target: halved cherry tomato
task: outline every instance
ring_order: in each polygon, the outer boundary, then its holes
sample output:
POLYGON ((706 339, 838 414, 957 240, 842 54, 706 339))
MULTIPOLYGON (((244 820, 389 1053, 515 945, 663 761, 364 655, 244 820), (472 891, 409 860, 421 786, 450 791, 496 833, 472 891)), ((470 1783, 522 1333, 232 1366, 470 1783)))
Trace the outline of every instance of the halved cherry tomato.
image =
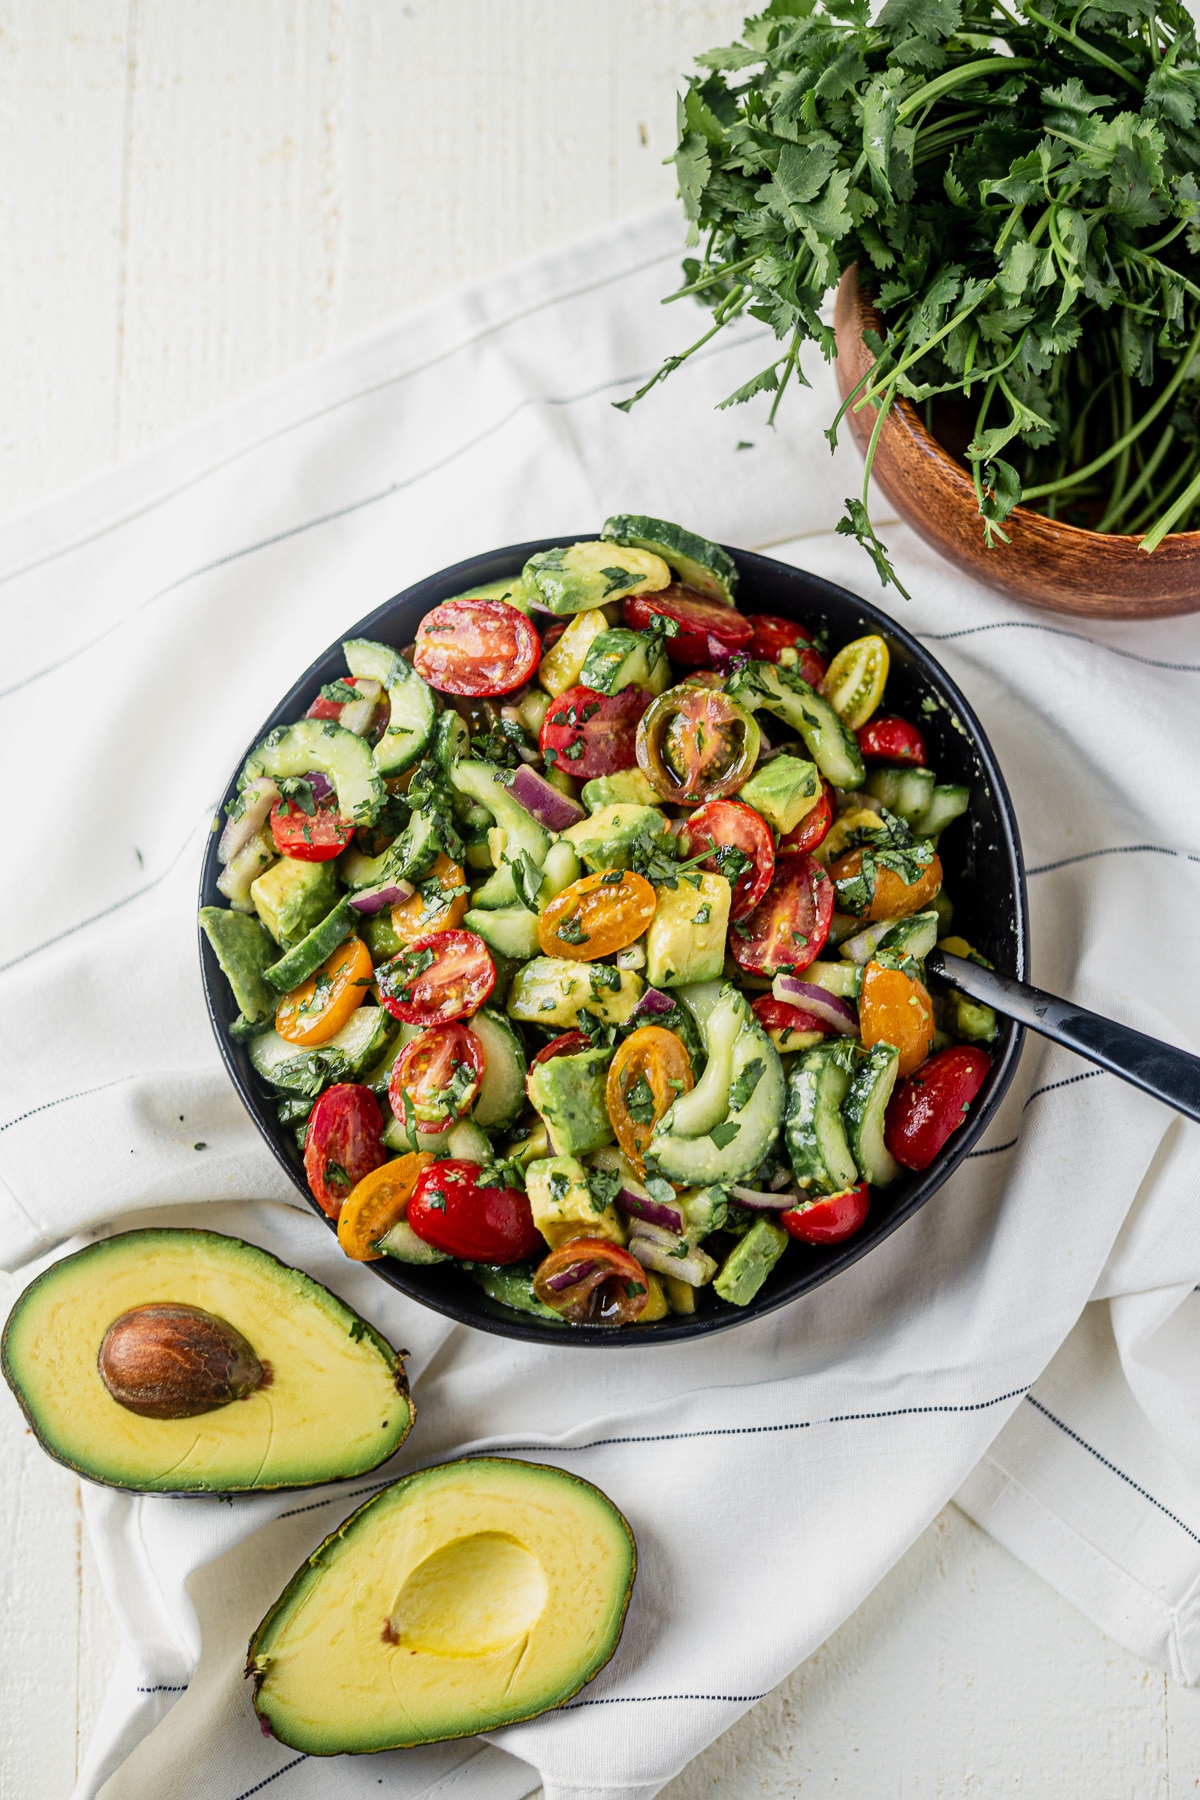
POLYGON ((881 1041, 894 1046, 899 1052, 898 1072, 901 1078, 912 1074, 928 1057, 933 1044, 934 1024, 932 1001, 923 984, 900 969, 890 968, 872 959, 864 970, 859 1002, 860 1037, 866 1049, 881 1041))
POLYGON ((480 1164, 463 1160, 446 1159, 421 1172, 405 1216, 413 1232, 425 1242, 453 1256, 474 1262, 505 1265, 532 1255, 545 1242, 534 1225, 528 1197, 518 1189, 478 1185, 480 1164))
POLYGON ((780 854, 791 852, 812 852, 823 842, 833 824, 835 812, 835 796, 831 784, 823 779, 821 797, 816 804, 791 832, 780 838, 778 848, 780 854))
POLYGON ((826 1034, 827 1026, 813 1015, 787 1002, 780 1001, 770 996, 763 996, 752 1002, 751 1010, 781 1053, 807 1048, 826 1034))
POLYGON ((634 767, 637 761, 635 745, 638 723, 653 699, 648 690, 631 685, 610 696, 585 686, 577 685, 560 694, 550 705, 541 728, 540 745, 547 768, 555 768, 578 780, 594 779, 634 767))
POLYGON ((873 718, 856 732, 861 753, 866 760, 904 763, 915 766, 926 766, 926 746, 922 735, 916 727, 896 716, 879 716, 873 718))
POLYGON ((270 827, 277 851, 296 860, 315 862, 332 860, 346 848, 354 834, 355 824, 338 813, 336 796, 331 795, 318 801, 306 796, 309 812, 296 797, 286 797, 277 802, 270 815, 270 827))
POLYGON ((496 968, 486 945, 476 934, 458 929, 425 935, 375 971, 382 1004, 396 1017, 405 1022, 427 1026, 470 1015, 481 1007, 495 984, 496 968))
POLYGON ((304 1151, 304 1165, 311 1193, 328 1217, 338 1219, 343 1203, 361 1180, 387 1159, 382 1140, 382 1116, 375 1095, 364 1085, 346 1083, 331 1086, 318 1099, 309 1118, 304 1151))
POLYGON ((731 927, 728 944, 735 960, 746 973, 768 975, 784 970, 802 970, 817 957, 828 936, 834 908, 834 888, 826 871, 811 855, 789 855, 777 857, 773 881, 753 914, 731 927))
POLYGON ((820 691, 850 730, 856 731, 865 724, 875 711, 883 696, 890 665, 890 653, 886 640, 874 633, 856 639, 842 647, 833 658, 820 685, 820 691))
POLYGON ((532 1059, 531 1066, 536 1066, 551 1060, 560 1055, 572 1055, 579 1054, 591 1048, 591 1041, 583 1031, 573 1030, 559 1035, 537 1052, 532 1059))
POLYGON ((815 687, 825 675, 826 662, 812 645, 811 633, 793 621, 774 615, 747 615, 747 622, 754 629, 749 651, 752 658, 791 667, 811 686, 815 687))
POLYGON ((417 673, 438 691, 455 695, 486 696, 510 692, 526 683, 536 668, 542 650, 536 631, 524 614, 506 602, 467 597, 444 603, 427 614, 417 633, 413 660, 417 673))
POLYGON ((343 1204, 338 1219, 338 1242, 344 1253, 353 1260, 365 1261, 380 1259, 384 1253, 375 1247, 393 1226, 404 1217, 420 1172, 435 1160, 431 1152, 416 1152, 392 1159, 373 1170, 359 1181, 343 1204))
POLYGON ((744 803, 734 800, 716 800, 703 805, 686 820, 678 838, 685 860, 698 856, 709 843, 715 850, 699 867, 725 876, 734 886, 729 918, 739 920, 753 911, 769 886, 775 868, 775 853, 770 830, 760 815, 744 803))
POLYGON ((898 872, 884 865, 876 867, 872 896, 865 912, 858 911, 853 894, 847 894, 840 884, 853 881, 861 869, 863 850, 859 848, 844 853, 831 863, 829 872, 839 889, 838 899, 839 909, 870 921, 902 917, 922 910, 935 896, 942 886, 942 866, 936 853, 915 884, 906 883, 898 872))
POLYGON ((643 877, 631 871, 614 869, 585 876, 560 892, 541 913, 537 927, 539 945, 544 955, 582 961, 596 960, 628 946, 641 936, 655 915, 657 899, 653 886, 643 877))
POLYGON ((888 1106, 885 1123, 885 1142, 892 1155, 905 1167, 917 1171, 927 1168, 964 1120, 990 1069, 992 1058, 980 1048, 954 1045, 929 1058, 919 1071, 896 1090, 888 1106))
POLYGON ((637 727, 636 761, 661 798, 685 804, 697 804, 722 798, 739 788, 752 772, 759 753, 761 734, 755 717, 720 690, 687 682, 664 692, 651 705, 637 727))
POLYGON ((429 874, 417 886, 417 891, 407 899, 392 906, 390 915, 392 928, 401 944, 412 944, 419 938, 432 932, 455 929, 460 925, 468 904, 465 871, 440 852, 429 874))
POLYGON ((690 1057, 680 1037, 663 1027, 650 1025, 637 1028, 618 1048, 609 1067, 606 1085, 606 1105, 618 1143, 639 1177, 645 1173, 644 1159, 655 1127, 678 1097, 692 1089, 694 1082, 690 1057))
POLYGON ((860 1230, 868 1215, 870 1203, 870 1190, 865 1182, 832 1195, 810 1201, 778 1215, 780 1223, 793 1239, 812 1245, 830 1245, 842 1242, 860 1230))
POLYGON ((275 1025, 280 1037, 299 1046, 310 1047, 326 1043, 344 1026, 364 999, 371 983, 372 965, 369 949, 359 938, 351 937, 336 949, 309 979, 282 997, 277 1008, 275 1025))
POLYGON ((648 1303, 648 1276, 633 1255, 610 1241, 580 1237, 561 1244, 544 1259, 535 1273, 533 1286, 537 1297, 570 1322, 618 1327, 637 1319, 648 1303))
POLYGON ((680 629, 665 641, 669 659, 682 666, 707 666, 713 659, 714 651, 727 653, 745 648, 751 641, 753 628, 749 620, 732 608, 710 600, 679 582, 674 582, 669 587, 653 593, 630 595, 624 602, 625 624, 633 630, 644 631, 654 615, 674 620, 680 629))
POLYGON ((396 1060, 389 1079, 389 1099, 393 1113, 406 1129, 412 1125, 426 1133, 441 1133, 471 1110, 478 1095, 486 1064, 484 1048, 476 1034, 458 1020, 430 1028, 406 1045, 396 1060))

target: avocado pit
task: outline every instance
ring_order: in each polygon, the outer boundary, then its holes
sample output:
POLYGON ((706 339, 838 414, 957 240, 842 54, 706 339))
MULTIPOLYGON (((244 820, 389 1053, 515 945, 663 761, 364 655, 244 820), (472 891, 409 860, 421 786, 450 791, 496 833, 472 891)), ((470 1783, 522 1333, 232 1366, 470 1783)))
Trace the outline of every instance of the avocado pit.
POLYGON ((123 1313, 106 1329, 96 1363, 107 1391, 121 1406, 140 1416, 165 1420, 191 1417, 215 1411, 270 1384, 271 1366, 262 1362, 244 1336, 227 1321, 197 1306, 170 1302, 146 1304, 123 1313))

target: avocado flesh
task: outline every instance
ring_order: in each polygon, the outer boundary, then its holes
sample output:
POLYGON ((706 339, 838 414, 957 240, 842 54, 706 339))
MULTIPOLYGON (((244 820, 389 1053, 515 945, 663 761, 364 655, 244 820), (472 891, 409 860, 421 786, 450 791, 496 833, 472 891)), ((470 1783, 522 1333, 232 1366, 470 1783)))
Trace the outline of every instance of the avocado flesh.
POLYGON ((609 1661, 619 1640, 637 1566, 630 1527, 609 1500, 590 1484, 553 1468, 497 1458, 472 1458, 412 1474, 371 1499, 324 1542, 302 1566, 251 1640, 248 1667, 255 1680, 255 1707, 275 1737, 314 1755, 372 1752, 470 1735, 536 1716, 567 1701, 609 1661))
POLYGON ((363 1474, 391 1456, 407 1434, 413 1415, 402 1367, 388 1343, 325 1287, 253 1245, 214 1232, 176 1228, 132 1231, 97 1243, 45 1270, 17 1301, 3 1335, 3 1372, 48 1454, 98 1483, 139 1492, 213 1493, 306 1486, 363 1474), (138 1416, 110 1397, 97 1368, 97 1353, 109 1325, 123 1313, 145 1305, 184 1300, 234 1325, 272 1372, 270 1381, 248 1397, 197 1417, 163 1420, 138 1416))

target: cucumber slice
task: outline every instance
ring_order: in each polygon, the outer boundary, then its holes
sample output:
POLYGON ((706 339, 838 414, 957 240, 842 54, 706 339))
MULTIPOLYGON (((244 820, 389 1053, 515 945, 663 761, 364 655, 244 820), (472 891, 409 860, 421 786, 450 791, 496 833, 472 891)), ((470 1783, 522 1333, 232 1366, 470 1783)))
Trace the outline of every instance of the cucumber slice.
POLYGON ((360 915, 348 898, 343 898, 324 919, 280 959, 264 971, 266 980, 279 992, 289 992, 313 975, 321 965, 354 931, 360 915))
POLYGON ((656 695, 664 690, 670 679, 669 664, 661 643, 630 630, 619 628, 602 632, 593 639, 585 657, 580 674, 582 684, 609 696, 631 685, 641 686, 656 695))
POLYGON ((886 1186, 901 1174, 900 1166, 887 1149, 884 1140, 885 1113, 897 1079, 899 1052, 889 1044, 879 1042, 866 1052, 854 1074, 841 1109, 851 1152, 862 1180, 873 1186, 886 1186))
POLYGON ((518 961, 526 961, 539 955, 540 947, 537 932, 538 916, 523 906, 518 905, 493 909, 481 908, 469 910, 462 921, 466 930, 476 933, 495 952, 518 961))
POLYGON ((447 777, 453 764, 469 753, 469 731, 465 721, 458 712, 448 708, 438 719, 434 740, 433 757, 447 777))
POLYGON ((464 1272, 481 1287, 488 1297, 502 1306, 565 1326, 563 1318, 538 1299, 533 1290, 534 1267, 477 1265, 463 1262, 464 1272))
POLYGON ((720 546, 669 522, 636 515, 615 515, 606 521, 601 534, 605 540, 650 551, 666 561, 684 584, 711 599, 732 606, 738 578, 737 568, 731 556, 720 546))
POLYGON ((861 991, 863 968, 851 962, 838 962, 816 961, 803 970, 803 980, 823 988, 830 993, 847 1000, 857 1000, 861 991))
POLYGON ((239 789, 261 775, 277 780, 305 775, 314 770, 324 773, 336 790, 339 813, 359 825, 370 825, 378 815, 387 797, 382 775, 365 741, 333 721, 304 718, 289 725, 277 727, 249 754, 239 780, 239 789))
POLYGON ((900 919, 892 924, 879 941, 877 948, 891 950, 923 961, 936 946, 940 931, 939 915, 936 911, 929 910, 900 919))
POLYGON ((382 1056, 375 1064, 369 1065, 362 1077, 363 1082, 381 1099, 386 1100, 392 1070, 398 1057, 406 1045, 419 1035, 424 1028, 400 1021, 395 1035, 382 1056))
POLYGON ((431 742, 436 724, 436 707, 433 692, 407 661, 391 647, 368 640, 350 640, 342 644, 350 674, 381 680, 387 691, 390 709, 388 728, 374 750, 375 765, 381 774, 397 774, 416 762, 431 742))
POLYGON ((590 541, 557 548, 535 554, 524 567, 523 580, 544 607, 560 617, 592 610, 636 592, 657 592, 670 585, 670 569, 659 556, 638 548, 617 548, 613 543, 590 541))
POLYGON ((515 906, 521 898, 514 881, 512 864, 525 858, 526 870, 542 871, 552 841, 550 833, 533 819, 507 790, 493 765, 478 760, 462 759, 453 765, 450 774, 451 783, 457 792, 486 808, 506 835, 502 866, 473 895, 474 907, 494 908, 515 906))
POLYGON ((526 1056, 518 1036, 505 1016, 486 1006, 470 1019, 469 1027, 478 1037, 485 1053, 485 1070, 478 1099, 472 1113, 473 1125, 490 1132, 508 1130, 522 1111, 525 1101, 526 1056))
POLYGON ((241 1012, 249 1023, 256 1024, 273 1016, 278 997, 264 978, 265 968, 276 960, 276 947, 268 931, 257 917, 219 907, 203 907, 199 914, 199 922, 229 983, 241 1012))
POLYGON ((445 1146, 451 1158, 487 1165, 493 1160, 490 1141, 486 1134, 471 1118, 458 1121, 445 1134, 445 1146))
POLYGON ((849 1147, 840 1110, 850 1084, 847 1052, 838 1044, 825 1044, 801 1053, 791 1071, 785 1137, 797 1183, 803 1190, 823 1194, 837 1193, 857 1184, 860 1175, 849 1147))
POLYGON ((697 1187, 740 1180, 760 1165, 778 1134, 786 1084, 778 1052, 752 1013, 745 997, 733 985, 726 985, 703 1025, 708 1061, 698 1085, 676 1101, 654 1131, 646 1166, 653 1160, 657 1172, 678 1185, 697 1187))
POLYGON ((872 770, 866 781, 865 790, 913 829, 929 805, 935 790, 936 777, 932 770, 921 768, 892 768, 872 770))
POLYGON ((254 1070, 272 1085, 290 1092, 312 1094, 313 1077, 323 1062, 331 1080, 357 1080, 364 1071, 377 1063, 389 1046, 398 1024, 381 1006, 361 1005, 344 1027, 328 1042, 307 1050, 284 1039, 272 1029, 251 1040, 247 1050, 254 1070))
POLYGON ((448 1254, 434 1248, 419 1238, 404 1219, 396 1222, 379 1242, 378 1249, 397 1260, 413 1265, 426 1266, 451 1260, 448 1254))
POLYGON ((969 808, 971 791, 969 787, 953 785, 939 785, 934 788, 928 806, 912 825, 916 835, 931 838, 936 837, 969 808))
POLYGON ((803 740, 814 763, 833 785, 848 791, 860 787, 865 777, 865 767, 856 738, 830 705, 793 671, 758 661, 736 674, 726 690, 731 698, 750 709, 765 709, 784 720, 803 740))

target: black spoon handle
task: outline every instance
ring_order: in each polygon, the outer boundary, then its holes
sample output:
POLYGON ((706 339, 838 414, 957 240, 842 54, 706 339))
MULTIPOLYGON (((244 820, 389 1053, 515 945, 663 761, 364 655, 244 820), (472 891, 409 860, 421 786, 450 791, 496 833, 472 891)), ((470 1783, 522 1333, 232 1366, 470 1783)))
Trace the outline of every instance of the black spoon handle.
POLYGON ((945 979, 969 997, 983 1003, 1104 1068, 1194 1120, 1200 1121, 1200 1058, 1012 978, 936 949, 926 960, 928 971, 945 979))

